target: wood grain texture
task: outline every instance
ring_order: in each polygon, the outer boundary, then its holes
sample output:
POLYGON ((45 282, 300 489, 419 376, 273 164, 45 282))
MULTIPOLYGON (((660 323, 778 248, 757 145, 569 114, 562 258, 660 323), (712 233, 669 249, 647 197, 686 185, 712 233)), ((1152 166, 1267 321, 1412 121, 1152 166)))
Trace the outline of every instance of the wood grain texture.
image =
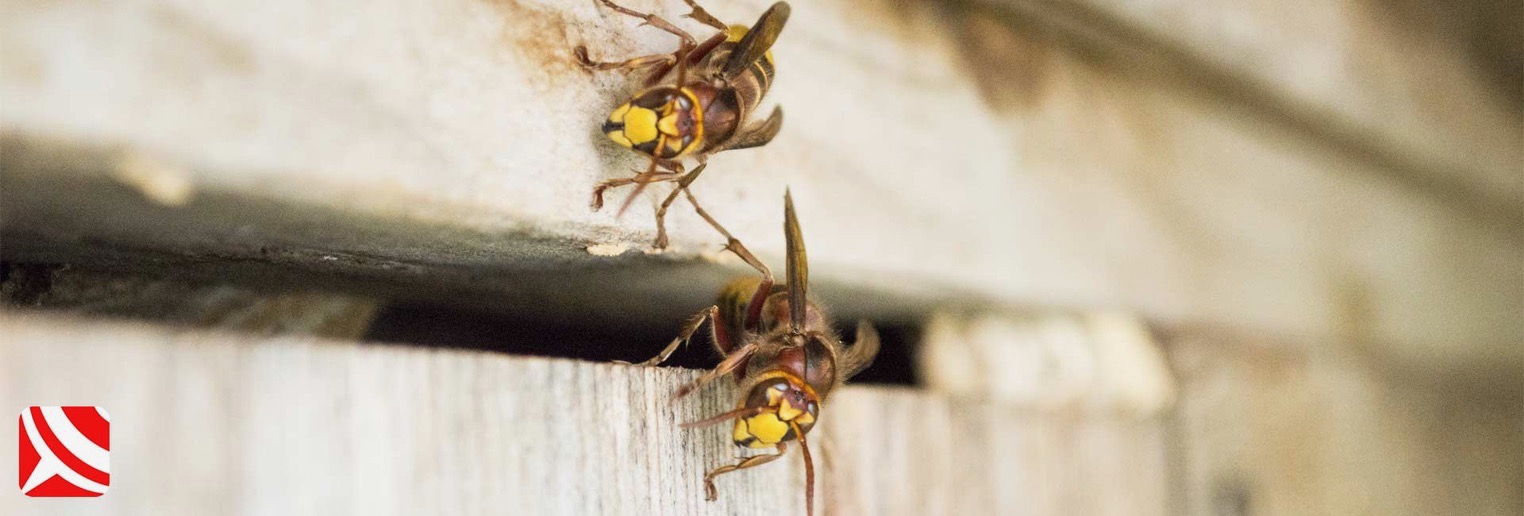
POLYGON ((1167 470, 1163 419, 1137 419, 1110 412, 1023 409, 1019 406, 962 401, 911 391, 856 387, 847 389, 829 403, 824 437, 826 452, 833 459, 823 484, 829 514, 959 515, 988 514, 1015 515, 1167 515, 1167 470))
MULTIPOLYGON (((730 405, 728 386, 673 403, 666 397, 677 385, 694 377, 695 371, 333 342, 307 338, 263 338, 8 312, 0 315, 0 407, 36 404, 98 404, 112 413, 112 486, 103 499, 30 500, 9 489, 0 490, 0 513, 73 515, 482 514, 801 514, 803 472, 797 458, 719 478, 720 501, 702 501, 701 475, 734 453, 724 430, 682 431, 676 424, 720 411, 730 405)), ((896 389, 853 386, 829 401, 814 436, 824 468, 819 494, 824 514, 1164 514, 1162 427, 1158 423, 1076 413, 1047 413, 963 402, 896 389)), ((14 464, 14 447, 0 446, 0 464, 14 464)))
MULTIPOLYGON (((1361 313, 1363 336, 1400 360, 1448 371, 1520 366, 1524 336, 1519 211, 1461 202, 1393 176, 1389 164, 1323 141, 1319 134, 1181 85, 1139 77, 1043 31, 1008 23, 1010 16, 957 3, 829 0, 798 6, 777 46, 778 78, 770 97, 789 112, 785 129, 766 148, 721 154, 694 188, 717 218, 771 264, 781 263, 780 194, 792 186, 819 281, 863 285, 878 294, 852 300, 874 315, 924 313, 927 297, 1022 305, 1123 307, 1155 321, 1220 324, 1309 340, 1329 335, 1361 313)), ((79 260, 112 246, 197 262, 278 263, 433 284, 456 284, 572 308, 589 300, 557 298, 567 281, 638 286, 600 302, 605 314, 654 319, 702 305, 722 280, 673 282, 670 269, 628 267, 634 261, 689 262, 713 275, 720 268, 694 259, 721 243, 689 209, 673 210, 673 252, 659 258, 591 256, 588 247, 640 250, 652 235, 651 217, 589 211, 591 185, 642 165, 632 153, 608 143, 596 126, 635 85, 625 77, 584 72, 570 58, 573 45, 590 44, 596 57, 621 57, 672 47, 672 37, 584 1, 472 0, 311 3, 307 2, 147 0, 108 4, 80 1, 0 2, 0 160, 0 229, 55 246, 20 258, 36 260, 67 246, 79 260), (573 276, 534 286, 496 274, 506 269, 555 270, 573 276)), ((1475 151, 1442 138, 1412 149, 1453 149, 1430 162, 1468 161, 1454 170, 1477 170, 1484 189, 1517 175, 1517 124, 1492 132, 1499 109, 1446 103, 1410 110, 1480 120, 1475 151)), ((714 0, 708 8, 724 20, 751 20, 766 1, 714 0)), ((630 0, 633 7, 681 15, 681 1, 630 0)), ((1415 119, 1374 111, 1360 120, 1415 119)), ((1168 17, 1143 17, 1139 26, 1160 27, 1168 17)), ((1406 133, 1422 141, 1440 129, 1406 133)))

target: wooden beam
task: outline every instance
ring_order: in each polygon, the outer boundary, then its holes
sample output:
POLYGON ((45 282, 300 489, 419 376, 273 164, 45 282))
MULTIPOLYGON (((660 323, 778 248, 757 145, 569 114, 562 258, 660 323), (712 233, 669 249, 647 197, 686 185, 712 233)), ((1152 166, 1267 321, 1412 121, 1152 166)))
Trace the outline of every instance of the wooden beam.
POLYGON ((1206 331, 1176 333, 1169 340, 1171 357, 1180 387, 1179 403, 1170 419, 1173 494, 1178 502, 1169 513, 1187 516, 1234 514, 1272 514, 1292 516, 1335 514, 1425 514, 1506 516, 1521 513, 1524 502, 1524 377, 1513 377, 1510 384, 1478 389, 1476 384, 1397 369, 1355 347, 1336 343, 1303 347, 1267 342, 1261 337, 1206 331))
MULTIPOLYGON (((695 371, 329 341, 307 337, 270 338, 9 312, 0 314, 0 406, 83 404, 104 406, 112 416, 112 486, 103 498, 74 500, 31 499, 11 489, 0 490, 0 511, 9 514, 269 514, 273 513, 392 514, 510 512, 532 514, 803 514, 803 472, 797 457, 718 479, 719 501, 703 501, 702 474, 734 456, 726 428, 684 432, 677 424, 730 409, 733 393, 728 384, 681 401, 669 400, 673 388, 696 377, 695 371)), ((1048 412, 955 400, 907 390, 858 386, 830 398, 812 435, 822 473, 818 494, 823 514, 913 514, 969 512, 1032 515, 1164 514, 1164 441, 1159 421, 1100 413, 1048 412)), ((16 464, 15 446, 0 446, 0 464, 16 464)))
MULTIPOLYGON (((1524 298, 1524 241, 1510 212, 1461 202, 1391 175, 1391 164, 1326 144, 1315 132, 1249 115, 1242 104, 1128 72, 1057 37, 1012 25, 1007 14, 926 3, 828 1, 799 8, 775 50, 781 64, 773 99, 790 113, 784 133, 766 148, 721 154, 695 189, 730 229, 776 266, 782 250, 779 198, 792 186, 818 278, 871 295, 824 287, 837 306, 875 317, 913 318, 931 304, 1121 307, 1168 324, 1215 324, 1310 341, 1351 332, 1397 359, 1445 371, 1524 363, 1524 298)), ((379 283, 447 284, 490 291, 482 297, 579 314, 578 304, 652 321, 702 306, 737 264, 722 268, 702 263, 721 243, 686 209, 675 210, 673 252, 657 258, 610 251, 642 249, 651 236, 651 218, 640 211, 620 219, 585 207, 591 185, 640 165, 633 155, 602 140, 597 122, 636 85, 617 75, 588 73, 573 62, 569 48, 587 42, 602 57, 670 49, 671 37, 586 2, 401 2, 385 5, 151 0, 118 6, 74 1, 0 5, 0 64, 0 215, 8 259, 84 259, 123 248, 169 264, 270 264, 335 272, 379 283), (610 285, 628 289, 603 296, 565 296, 610 285)), ((709 7, 726 20, 750 20, 762 3, 718 0, 709 7)), ((680 15, 677 2, 631 1, 636 7, 680 15)), ((1492 152, 1466 152, 1484 164, 1496 161, 1492 152)))
POLYGON ((1205 0, 1168 0, 1142 3, 1111 0, 979 0, 1011 12, 1010 22, 1049 34, 1121 68, 1221 97, 1273 122, 1286 124, 1376 163, 1393 178, 1452 200, 1504 214, 1516 224, 1524 215, 1524 182, 1517 180, 1524 149, 1514 143, 1524 137, 1516 79, 1487 59, 1509 58, 1510 49, 1485 46, 1511 40, 1517 48, 1517 35, 1488 33, 1498 28, 1487 19, 1518 19, 1520 8, 1496 2, 1417 2, 1402 4, 1337 1, 1304 6, 1205 0), (1463 116, 1437 115, 1458 110, 1463 116))

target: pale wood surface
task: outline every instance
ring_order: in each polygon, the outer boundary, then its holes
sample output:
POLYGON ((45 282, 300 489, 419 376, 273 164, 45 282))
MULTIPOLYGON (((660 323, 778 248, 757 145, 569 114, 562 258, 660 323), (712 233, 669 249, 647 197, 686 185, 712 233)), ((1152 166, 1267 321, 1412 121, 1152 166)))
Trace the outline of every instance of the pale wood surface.
MULTIPOLYGON (((1524 273, 1518 212, 1459 202, 1395 178, 1386 165, 1220 98, 1130 74, 1038 31, 1015 29, 1004 15, 936 3, 832 0, 799 5, 777 48, 780 74, 772 96, 789 114, 783 134, 766 148, 720 155, 696 189, 714 213, 764 257, 779 257, 779 197, 789 184, 799 205, 817 277, 889 294, 856 298, 875 314, 924 312, 926 299, 980 299, 1024 305, 1125 307, 1158 322, 1219 324, 1308 340, 1336 333, 1357 313, 1361 336, 1397 360, 1446 372, 1519 367, 1524 339, 1524 273)), ((668 269, 627 267, 637 256, 650 234, 650 217, 587 211, 590 185, 640 165, 632 154, 604 142, 595 127, 632 84, 619 76, 587 74, 571 61, 569 47, 588 42, 601 57, 670 48, 672 38, 600 9, 589 1, 205 2, 160 0, 103 4, 0 2, 0 108, 5 230, 75 251, 75 255, 24 254, 21 259, 80 259, 83 244, 163 252, 173 259, 288 264, 430 284, 452 281, 549 304, 570 280, 589 288, 624 284, 601 313, 655 319, 704 303, 721 280, 674 280, 668 269), (514 267, 579 271, 537 288, 491 276, 514 267), (616 259, 587 254, 587 245, 632 249, 616 259)), ((688 260, 720 243, 687 209, 675 210, 673 259, 688 260)), ((715 0, 709 8, 725 20, 751 20, 767 1, 715 0)), ((1455 150, 1479 171, 1517 163, 1517 152, 1455 150)), ((630 1, 631 5, 680 15, 680 2, 630 1)), ((1502 117, 1480 103, 1443 112, 1502 117)))
POLYGON ((917 379, 928 391, 1031 407, 1080 408, 1143 415, 1165 414, 1171 407, 1178 392, 1162 347, 1151 330, 1140 318, 1119 312, 1051 313, 989 311, 975 314, 938 313, 928 321, 916 347, 917 379))
MULTIPOLYGON (((1143 401, 1181 400, 1162 422, 1100 411, 1024 409, 896 389, 850 387, 831 402, 818 433, 826 514, 1520 514, 1523 503, 1518 377, 1524 369, 1524 280, 1518 111, 1472 77, 1445 38, 1415 39, 1378 1, 1323 4, 1069 1, 917 2, 800 1, 780 44, 775 100, 789 113, 784 132, 767 148, 721 155, 696 190, 720 219, 767 259, 781 256, 779 197, 787 184, 799 203, 816 276, 841 310, 911 319, 948 300, 987 306, 1120 307, 1168 328, 1209 328, 1171 339, 1179 382, 1143 401), (997 5, 1088 8, 1143 39, 1158 38, 1252 87, 1256 103, 1136 70, 1162 61, 1101 59, 1073 33, 1097 28, 1019 23, 997 5)), ((672 253, 640 256, 652 228, 640 209, 622 219, 585 209, 590 185, 640 164, 597 134, 597 124, 633 83, 577 69, 568 49, 584 42, 610 58, 670 48, 672 38, 586 3, 542 0, 337 2, 143 0, 114 2, 0 0, 0 207, 6 259, 57 262, 101 260, 267 279, 282 267, 378 285, 376 292, 250 304, 251 328, 298 322, 293 312, 329 307, 301 327, 355 333, 379 298, 429 289, 570 316, 664 324, 705 304, 734 265, 709 253, 719 241, 684 208, 675 210, 672 253)), ((106 499, 37 502, 0 488, 0 514, 794 514, 802 512, 798 458, 721 479, 721 502, 703 503, 699 476, 732 455, 723 431, 684 432, 675 425, 728 407, 726 390, 671 404, 665 395, 693 371, 184 330, 13 313, 0 315, 0 405, 102 404, 115 416, 115 484, 106 499)), ((723 20, 751 21, 767 0, 706 1, 723 20)), ((677 18, 680 1, 629 0, 677 18)), ((1041 380, 1014 394, 1052 393, 1041 380)))
POLYGON ((1503 2, 1377 2, 1345 0, 1294 3, 1272 0, 982 0, 1007 8, 1030 23, 1052 24, 1095 45, 1118 47, 1104 50, 1124 54, 1136 65, 1201 88, 1213 89, 1311 130, 1365 149, 1398 168, 1386 171, 1416 183, 1453 192, 1457 197, 1518 212, 1524 191, 1519 175, 1524 158, 1524 125, 1517 85, 1486 59, 1509 59, 1518 67, 1518 55, 1504 56, 1524 49, 1517 21, 1524 11, 1503 2))
MULTIPOLYGON (((803 473, 797 458, 719 479, 720 501, 702 501, 702 472, 733 455, 724 429, 684 432, 676 424, 723 410, 731 404, 728 386, 674 404, 666 395, 695 371, 324 341, 305 337, 265 338, 10 312, 0 315, 0 407, 21 407, 33 404, 98 404, 112 414, 112 485, 101 499, 37 500, 0 488, 0 514, 288 515, 292 514, 801 514, 803 473)), ((899 389, 851 387, 829 401, 814 437, 823 471, 818 497, 823 514, 1165 515, 1164 440, 1160 421, 1073 412, 1046 412, 965 402, 899 389)), ((14 446, 0 446, 0 463, 14 464, 14 446)))
POLYGON ((1407 515, 1506 516, 1524 513, 1524 379, 1516 377, 1510 386, 1484 386, 1459 378, 1444 378, 1393 368, 1351 342, 1326 342, 1302 346, 1270 342, 1259 336, 1197 330, 1174 335, 1170 352, 1180 387, 1179 401, 1170 421, 1173 493, 1179 501, 1169 513, 1184 516, 1246 515, 1310 516, 1333 515, 1407 515))

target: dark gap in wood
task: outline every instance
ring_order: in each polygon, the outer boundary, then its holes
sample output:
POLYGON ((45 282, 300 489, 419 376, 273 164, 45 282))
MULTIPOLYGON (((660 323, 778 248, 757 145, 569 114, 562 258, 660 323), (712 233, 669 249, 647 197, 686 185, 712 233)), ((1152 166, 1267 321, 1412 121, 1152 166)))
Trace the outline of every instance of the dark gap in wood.
MULTIPOLYGON (((386 306, 376 316, 364 340, 427 346, 484 350, 512 354, 572 358, 593 361, 643 361, 653 356, 674 338, 686 316, 675 316, 671 325, 622 324, 618 321, 589 319, 580 321, 526 317, 520 312, 498 312, 423 302, 400 302, 386 306)), ((853 379, 853 383, 919 385, 913 367, 912 345, 920 336, 920 327, 910 324, 879 325, 883 348, 872 366, 853 379)), ((714 367, 721 357, 711 344, 706 327, 697 334, 694 340, 673 354, 663 366, 705 369, 714 367)), ((843 325, 837 329, 850 340, 856 328, 843 325)))
MULTIPOLYGON (((876 322, 875 325, 880 335, 881 341, 880 353, 871 366, 848 381, 852 383, 867 383, 918 386, 922 384, 915 367, 915 343, 920 342, 923 330, 920 324, 908 323, 890 323, 876 322)), ((855 322, 838 321, 837 331, 849 341, 855 338, 855 322)))
MULTIPOLYGON (((82 317, 146 321, 164 325, 266 335, 307 335, 324 338, 589 360, 638 362, 650 358, 672 340, 691 312, 675 311, 667 318, 643 316, 613 317, 607 309, 576 312, 578 296, 609 296, 611 292, 562 283, 559 302, 534 301, 534 296, 496 297, 484 294, 449 296, 436 291, 424 294, 403 286, 396 289, 368 289, 363 285, 372 283, 309 270, 262 268, 252 272, 229 265, 219 274, 207 274, 208 263, 191 272, 181 267, 154 267, 128 259, 108 265, 0 259, 0 308, 36 309, 82 317)), ((853 380, 859 383, 918 385, 913 366, 912 346, 921 338, 919 324, 877 321, 883 348, 875 364, 853 380)), ((707 328, 670 358, 667 367, 713 368, 721 358, 709 341, 707 328)), ((837 330, 850 341, 855 333, 856 318, 843 320, 837 330)))
POLYGON ((41 296, 50 290, 52 286, 52 274, 59 266, 51 264, 43 264, 0 262, 0 299, 4 299, 4 304, 10 304, 28 306, 36 304, 41 296))
MULTIPOLYGON (((565 318, 548 319, 517 311, 490 311, 430 302, 404 301, 387 305, 378 312, 364 337, 367 341, 490 351, 510 354, 573 358, 594 361, 644 361, 659 352, 675 334, 682 317, 675 317, 671 327, 642 324, 624 324, 609 320, 576 320, 565 318)), ((714 353, 706 341, 694 343, 675 353, 666 365, 700 368, 715 364, 714 353)))

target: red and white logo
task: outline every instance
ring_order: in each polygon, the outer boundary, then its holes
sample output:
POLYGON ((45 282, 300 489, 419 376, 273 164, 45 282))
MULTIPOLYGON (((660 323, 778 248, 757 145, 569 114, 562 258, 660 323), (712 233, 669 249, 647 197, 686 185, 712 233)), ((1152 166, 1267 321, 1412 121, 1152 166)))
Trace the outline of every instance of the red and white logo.
POLYGON ((20 414, 19 456, 20 462, 19 482, 21 491, 30 497, 96 497, 105 494, 110 483, 109 455, 110 443, 110 416, 103 408, 91 406, 31 406, 20 414))

